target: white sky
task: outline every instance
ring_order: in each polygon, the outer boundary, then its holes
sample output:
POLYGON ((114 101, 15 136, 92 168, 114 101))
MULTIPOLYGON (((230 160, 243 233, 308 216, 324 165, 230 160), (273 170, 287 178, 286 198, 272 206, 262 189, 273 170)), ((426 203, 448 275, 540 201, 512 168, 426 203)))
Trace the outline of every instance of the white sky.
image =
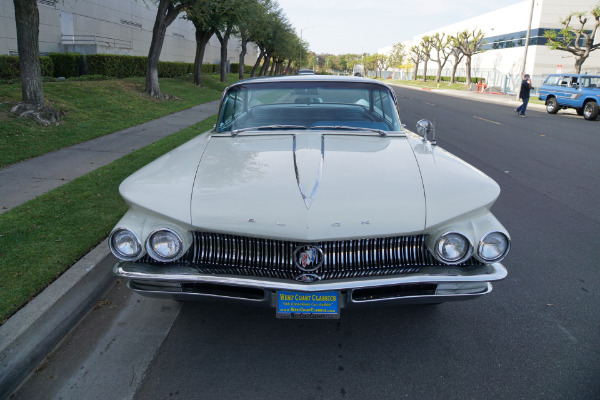
POLYGON ((277 0, 287 17, 299 36, 302 28, 302 38, 309 43, 310 50, 318 54, 375 53, 380 49, 405 40, 410 40, 413 36, 517 3, 524 0, 277 0))

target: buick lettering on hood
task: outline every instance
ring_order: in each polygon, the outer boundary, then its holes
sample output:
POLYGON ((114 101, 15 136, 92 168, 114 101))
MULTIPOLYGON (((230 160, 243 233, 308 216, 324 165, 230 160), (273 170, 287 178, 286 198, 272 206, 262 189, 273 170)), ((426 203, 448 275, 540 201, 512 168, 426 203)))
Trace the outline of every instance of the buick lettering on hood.
POLYGON ((365 78, 308 75, 239 81, 224 91, 215 129, 195 138, 137 171, 121 184, 120 193, 130 207, 108 237, 111 250, 118 259, 113 274, 126 280, 130 289, 143 295, 184 300, 221 299, 260 303, 273 308, 278 318, 339 318, 341 309, 384 302, 415 303, 437 303, 474 298, 492 291, 492 282, 504 279, 508 273, 501 262, 510 250, 510 235, 490 211, 500 192, 499 186, 485 174, 436 145, 430 121, 419 121, 415 134, 401 125, 395 92, 385 84, 365 78))

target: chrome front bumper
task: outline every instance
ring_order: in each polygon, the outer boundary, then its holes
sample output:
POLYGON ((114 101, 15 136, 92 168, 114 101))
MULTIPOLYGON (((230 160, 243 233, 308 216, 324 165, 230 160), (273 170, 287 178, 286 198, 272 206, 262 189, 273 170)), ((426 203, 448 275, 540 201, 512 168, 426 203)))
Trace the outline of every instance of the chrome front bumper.
POLYGON ((116 276, 127 280, 129 289, 146 296, 171 298, 177 300, 197 300, 211 298, 246 301, 275 306, 275 293, 279 290, 306 292, 339 291, 341 295, 340 307, 383 301, 394 301, 404 303, 435 303, 469 299, 491 292, 492 288, 491 282, 504 279, 507 275, 507 271, 502 264, 497 263, 474 267, 433 266, 420 268, 420 272, 410 274, 344 279, 304 283, 272 278, 231 275, 216 275, 200 273, 194 267, 178 266, 166 266, 128 262, 117 262, 113 268, 113 272, 116 276))

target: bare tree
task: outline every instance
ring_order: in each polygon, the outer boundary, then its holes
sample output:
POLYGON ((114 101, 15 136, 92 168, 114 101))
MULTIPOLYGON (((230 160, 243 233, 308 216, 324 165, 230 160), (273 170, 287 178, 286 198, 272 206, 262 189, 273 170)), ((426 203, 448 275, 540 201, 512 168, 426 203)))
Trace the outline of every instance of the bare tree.
POLYGON ((419 45, 421 49, 422 53, 422 59, 424 66, 423 77, 422 79, 424 83, 427 79, 427 68, 428 62, 431 58, 431 52, 433 45, 432 38, 429 36, 424 36, 421 40, 419 45))
POLYGON ((455 38, 454 45, 465 57, 466 79, 465 86, 471 86, 471 64, 472 56, 482 52, 482 47, 484 43, 484 35, 482 31, 473 29, 472 31, 465 30, 458 33, 455 38))
POLYGON ((583 64, 593 50, 600 48, 600 43, 594 44, 597 30, 600 23, 600 5, 596 5, 589 13, 593 18, 591 30, 585 27, 588 21, 587 12, 578 12, 572 13, 565 18, 560 20, 563 27, 558 33, 554 30, 549 30, 545 31, 544 35, 548 40, 547 45, 554 50, 559 50, 569 52, 575 56, 575 71, 579 74, 583 64), (579 23, 578 27, 571 26, 572 21, 576 19, 579 23))
POLYGON ((42 124, 47 125, 58 122, 59 118, 58 112, 54 109, 45 105, 39 54, 39 12, 36 0, 13 0, 17 33, 17 43, 19 55, 19 60, 22 94, 22 102, 11 109, 14 114, 32 119, 42 124))
POLYGON ((438 68, 435 82, 438 83, 440 82, 441 76, 442 71, 450 56, 452 49, 451 42, 451 38, 444 33, 435 33, 431 38, 432 47, 437 58, 432 58, 430 59, 438 64, 438 68))
POLYGON ((413 80, 417 80, 417 74, 419 65, 423 59, 423 51, 421 47, 417 45, 418 46, 412 46, 410 50, 409 57, 410 61, 414 64, 414 69, 413 80))

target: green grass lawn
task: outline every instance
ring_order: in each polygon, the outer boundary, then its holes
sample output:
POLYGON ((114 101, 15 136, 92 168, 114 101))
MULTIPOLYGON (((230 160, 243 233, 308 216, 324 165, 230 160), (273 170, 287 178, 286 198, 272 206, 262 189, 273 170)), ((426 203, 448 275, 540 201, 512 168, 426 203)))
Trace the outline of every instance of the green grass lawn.
POLYGON ((118 193, 118 186, 129 175, 156 158, 211 128, 216 120, 216 115, 196 125, 174 134, 64 185, 0 215, 0 319, 2 323, 103 240, 128 208, 118 193))
MULTIPOLYGON (((160 79, 161 91, 178 97, 180 100, 160 101, 141 94, 145 83, 144 78, 114 79, 99 81, 67 81, 44 83, 45 102, 63 113, 63 121, 57 126, 44 127, 32 121, 16 117, 9 112, 10 108, 21 99, 21 87, 17 84, 0 85, 0 169, 5 166, 124 129, 206 102, 220 99, 222 91, 227 85, 220 82, 217 75, 204 75, 204 88, 196 87, 191 80, 182 78, 160 79)), ((229 82, 236 82, 237 74, 229 74, 229 82)))

